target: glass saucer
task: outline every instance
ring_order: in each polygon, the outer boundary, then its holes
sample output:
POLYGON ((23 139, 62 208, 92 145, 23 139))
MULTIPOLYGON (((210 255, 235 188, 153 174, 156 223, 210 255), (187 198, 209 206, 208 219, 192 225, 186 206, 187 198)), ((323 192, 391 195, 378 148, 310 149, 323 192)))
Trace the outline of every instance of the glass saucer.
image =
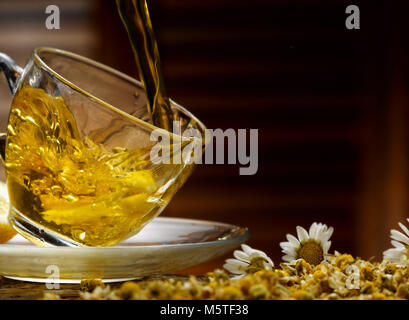
POLYGON ((158 217, 151 222, 139 233, 115 246, 107 247, 38 247, 19 235, 18 235, 7 243, 0 245, 0 274, 6 277, 19 280, 41 282, 52 282, 56 283, 55 278, 59 276, 60 283, 76 283, 83 279, 101 279, 105 282, 122 281, 150 275, 167 274, 178 271, 203 263, 228 252, 247 240, 249 234, 247 228, 217 222, 187 219, 158 217))

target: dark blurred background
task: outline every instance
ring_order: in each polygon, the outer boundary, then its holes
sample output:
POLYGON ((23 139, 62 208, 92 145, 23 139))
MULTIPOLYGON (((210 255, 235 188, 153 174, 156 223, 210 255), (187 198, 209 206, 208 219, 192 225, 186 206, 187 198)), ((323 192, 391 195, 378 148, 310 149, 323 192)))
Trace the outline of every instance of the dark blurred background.
MULTIPOLYGON (((409 5, 408 1, 273 0, 148 0, 153 25, 158 41, 168 95, 187 108, 210 128, 259 128, 259 170, 255 176, 239 176, 239 165, 200 165, 163 213, 167 216, 214 220, 247 226, 251 234, 248 244, 268 253, 277 264, 281 258, 279 242, 285 240, 286 233, 294 233, 297 224, 307 228, 315 220, 335 227, 332 249, 367 258, 374 256, 380 261, 383 251, 389 247, 389 230, 408 217, 408 77, 409 5), (361 30, 346 30, 346 7, 351 4, 359 5, 361 15, 361 30)), ((127 36, 118 16, 114 1, 75 0, 71 1, 15 0, 1 0, 0 5, 0 51, 11 55, 23 66, 34 47, 45 45, 73 51, 97 60, 136 77, 137 71, 127 36), (45 25, 45 7, 50 4, 59 5, 61 12, 61 30, 46 30, 45 25)), ((11 98, 5 80, 0 78, 0 126, 5 127, 11 98)), ((224 257, 188 271, 200 273, 221 266, 224 257)))

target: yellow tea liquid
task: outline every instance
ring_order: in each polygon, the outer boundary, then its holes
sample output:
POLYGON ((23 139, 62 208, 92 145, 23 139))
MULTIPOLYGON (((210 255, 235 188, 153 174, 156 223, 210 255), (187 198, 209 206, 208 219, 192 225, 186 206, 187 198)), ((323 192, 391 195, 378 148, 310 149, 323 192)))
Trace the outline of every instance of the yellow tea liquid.
MULTIPOLYGON (((17 92, 12 103, 9 119, 6 155, 7 179, 11 205, 27 218, 46 229, 68 237, 80 245, 99 246, 112 245, 141 229, 167 202, 166 194, 162 194, 157 191, 169 179, 164 179, 162 174, 155 175, 158 169, 149 169, 149 150, 142 149, 130 150, 119 148, 109 151, 87 139, 81 137, 73 116, 61 97, 51 97, 42 90, 29 87, 21 87, 17 92)), ((174 165, 167 165, 165 170, 177 172, 181 169, 174 165)), ((189 175, 189 169, 183 175, 189 175)), ((177 182, 173 188, 179 188, 177 182)))

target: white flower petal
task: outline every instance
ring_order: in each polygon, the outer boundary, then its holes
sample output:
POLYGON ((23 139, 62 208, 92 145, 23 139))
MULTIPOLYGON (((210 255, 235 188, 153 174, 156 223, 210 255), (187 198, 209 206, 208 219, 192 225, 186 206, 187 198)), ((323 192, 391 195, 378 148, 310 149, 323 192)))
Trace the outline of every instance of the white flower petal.
POLYGON ((317 237, 321 237, 326 240, 327 240, 327 236, 328 228, 326 224, 322 224, 319 230, 318 231, 317 237))
POLYGON ((295 256, 296 254, 296 248, 287 248, 282 250, 283 253, 295 256))
POLYGON ((297 226, 296 229, 298 238, 300 242, 304 242, 308 240, 309 236, 309 235, 305 229, 303 227, 297 226))
POLYGON ((226 263, 232 265, 234 265, 240 267, 244 267, 244 268, 248 266, 248 263, 242 261, 238 261, 240 260, 229 258, 231 259, 226 259, 226 263))
POLYGON ((312 223, 312 224, 309 229, 309 238, 314 238, 317 230, 318 228, 318 226, 316 222, 312 223))
POLYGON ((326 254, 327 254, 331 245, 331 241, 325 241, 327 242, 322 243, 323 253, 326 254))
POLYGON ((245 270, 248 266, 248 264, 244 262, 234 259, 227 259, 225 264, 223 266, 224 270, 225 269, 231 273, 237 274, 241 274, 245 273, 245 270))
POLYGON ((398 223, 399 225, 406 234, 409 238, 409 231, 407 227, 401 223, 400 222, 398 223))
POLYGON ((287 234, 286 237, 289 242, 298 247, 300 244, 299 240, 297 238, 290 234, 287 234))
POLYGON ((294 244, 287 242, 282 242, 279 244, 282 249, 285 250, 294 250, 298 248, 299 248, 300 244, 298 242, 298 245, 294 245, 294 244))
POLYGON ((249 255, 244 252, 239 250, 235 250, 233 253, 233 256, 237 259, 244 262, 250 262, 250 260, 249 255))
POLYGON ((320 230, 316 236, 315 240, 316 240, 322 244, 323 244, 328 241, 327 235, 326 234, 324 230, 322 230, 324 229, 320 230))
POLYGON ((331 237, 334 231, 334 228, 333 227, 329 227, 327 231, 326 232, 327 240, 331 237))
POLYGON ((392 240, 391 243, 393 246, 400 249, 405 248, 405 247, 402 243, 395 240, 392 240))
POLYGON ((384 258, 384 259, 392 263, 394 263, 400 266, 403 266, 407 264, 407 252, 406 248, 394 248, 386 250, 383 254, 384 258))
POLYGON ((282 249, 288 249, 293 247, 293 245, 289 242, 280 242, 279 245, 282 249))
POLYGON ((391 238, 398 241, 402 242, 408 245, 409 245, 409 238, 399 231, 393 229, 392 231, 391 229, 391 238))
POLYGON ((393 257, 399 256, 405 252, 405 250, 400 248, 399 249, 397 248, 393 248, 389 249, 385 251, 384 250, 384 255, 393 256, 395 256, 393 257))
POLYGON ((284 255, 282 258, 283 261, 290 262, 294 261, 296 258, 295 256, 289 255, 284 255))
POLYGON ((241 247, 244 252, 250 255, 253 249, 249 246, 245 244, 242 244, 241 247))
POLYGON ((266 258, 268 257, 266 253, 260 250, 254 249, 252 249, 252 251, 249 256, 250 259, 252 259, 252 258, 260 256, 261 257, 266 258))

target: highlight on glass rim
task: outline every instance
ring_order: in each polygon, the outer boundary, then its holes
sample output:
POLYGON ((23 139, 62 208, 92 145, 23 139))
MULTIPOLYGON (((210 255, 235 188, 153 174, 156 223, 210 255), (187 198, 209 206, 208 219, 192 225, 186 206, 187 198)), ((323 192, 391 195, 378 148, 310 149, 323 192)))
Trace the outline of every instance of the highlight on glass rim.
POLYGON ((409 3, 397 0, 391 13, 375 2, 282 1, 92 0, 53 1, 5 0, 0 2, 0 222, 0 300, 161 300, 153 306, 140 305, 147 312, 164 318, 173 315, 201 318, 207 315, 253 315, 269 306, 253 300, 258 300, 314 300, 409 300, 409 143, 407 39, 409 35, 409 3), (207 300, 203 306, 191 300, 207 300))

